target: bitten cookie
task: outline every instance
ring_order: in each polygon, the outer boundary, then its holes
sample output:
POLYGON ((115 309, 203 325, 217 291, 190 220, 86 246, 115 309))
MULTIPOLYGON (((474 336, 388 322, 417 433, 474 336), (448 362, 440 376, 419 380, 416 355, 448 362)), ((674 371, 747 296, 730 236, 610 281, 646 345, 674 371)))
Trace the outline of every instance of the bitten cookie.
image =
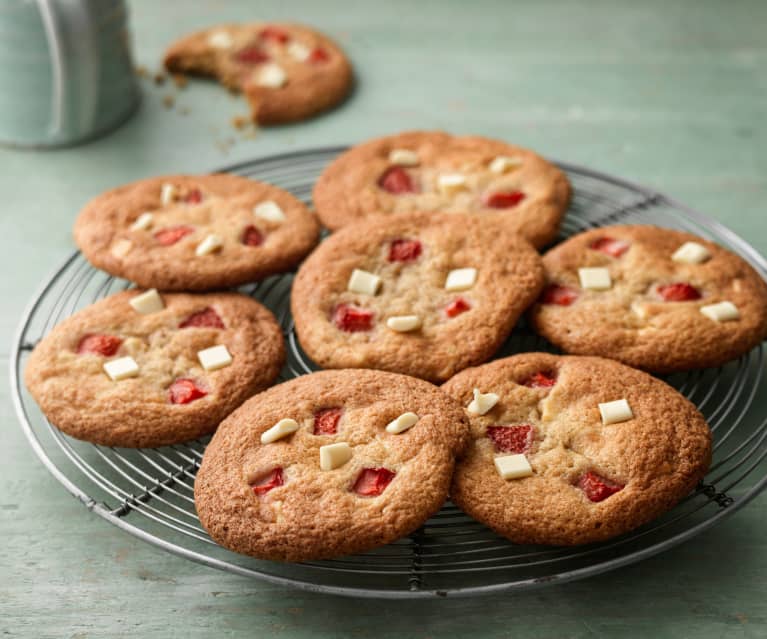
POLYGON ((339 46, 328 37, 310 28, 296 24, 259 23, 222 25, 194 33, 173 43, 165 55, 164 64, 169 71, 196 74, 215 77, 230 90, 243 92, 250 104, 253 120, 264 125, 284 123, 305 119, 330 108, 343 100, 351 90, 353 78, 351 65, 339 46))
POLYGON ((417 211, 469 213, 485 219, 496 219, 504 222, 507 231, 518 232, 539 248, 554 240, 570 199, 570 185, 564 173, 532 151, 496 140, 475 136, 454 136, 438 131, 425 132, 415 131, 374 139, 354 147, 340 156, 327 167, 316 184, 313 195, 317 212, 323 224, 334 230, 374 214, 392 215, 417 211))
POLYGON ((688 233, 650 226, 608 226, 578 234, 548 252, 544 257, 548 285, 530 315, 534 328, 555 345, 570 353, 609 357, 642 369, 663 373, 720 365, 747 352, 767 337, 767 285, 745 260, 713 243, 688 233))
POLYGON ((702 416, 688 400, 664 382, 614 361, 590 357, 555 356, 543 353, 524 353, 463 371, 441 387, 467 408, 473 441, 463 459, 457 465, 450 496, 465 512, 516 543, 572 545, 601 541, 636 528, 662 514, 694 489, 707 470, 711 455, 711 434, 702 416))
POLYGON ((322 371, 285 382, 249 400, 222 423, 206 450, 195 483, 195 504, 202 524, 214 540, 232 550, 265 559, 295 561, 326 558, 363 551, 391 542, 413 531, 440 508, 446 497, 455 459, 468 442, 468 426, 459 404, 428 382, 396 374, 367 370, 322 371))
POLYGON ((89 202, 77 218, 74 229, 75 241, 85 256, 94 266, 148 288, 153 287, 163 290, 205 290, 235 286, 292 269, 315 245, 319 237, 319 226, 313 214, 297 199, 287 192, 271 185, 232 175, 216 175, 156 177, 135 182, 106 192, 89 202))
POLYGON ((34 348, 25 371, 25 384, 50 422, 69 435, 100 445, 130 447, 153 447, 182 442, 214 431, 220 421, 247 398, 270 385, 276 379, 284 359, 284 345, 280 328, 272 314, 256 301, 236 293, 193 295, 130 290, 110 296, 82 310, 60 323, 34 348))
POLYGON ((537 296, 544 281, 539 255, 523 238, 506 231, 501 222, 475 217, 418 213, 361 222, 330 235, 304 263, 295 278, 290 302, 301 347, 323 368, 374 368, 408 374, 430 380, 445 380, 459 370, 487 360, 506 339, 519 316, 537 296))

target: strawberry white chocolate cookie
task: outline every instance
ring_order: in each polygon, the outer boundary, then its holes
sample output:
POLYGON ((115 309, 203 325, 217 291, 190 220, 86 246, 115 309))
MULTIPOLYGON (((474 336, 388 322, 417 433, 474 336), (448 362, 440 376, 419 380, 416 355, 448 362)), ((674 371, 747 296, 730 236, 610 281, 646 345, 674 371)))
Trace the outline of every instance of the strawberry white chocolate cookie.
POLYGON ((274 382, 284 359, 284 344, 279 326, 270 311, 250 298, 234 293, 195 295, 129 290, 111 296, 82 310, 60 323, 34 348, 25 371, 26 386, 52 424, 73 437, 108 446, 153 447, 182 442, 214 431, 220 421, 243 401, 274 382))
POLYGON ((539 256, 524 239, 507 231, 501 222, 477 217, 416 213, 361 222, 330 235, 302 265, 294 281, 291 302, 297 335, 305 352, 323 368, 377 368, 433 380, 445 380, 459 370, 487 360, 506 339, 519 316, 538 295, 544 280, 539 256))
POLYGON ((224 421, 207 447, 195 483, 195 505, 201 521, 214 540, 232 550, 265 559, 295 561, 334 557, 382 546, 412 532, 441 507, 446 497, 455 460, 468 442, 468 427, 459 404, 431 384, 406 376, 371 370, 323 371, 300 377, 274 387, 250 399, 224 421))
POLYGON ((636 528, 662 514, 694 489, 707 470, 711 455, 711 434, 703 417, 689 401, 664 382, 614 361, 592 357, 557 356, 544 353, 524 353, 460 372, 441 388, 465 406, 471 425, 472 443, 456 467, 450 496, 465 512, 516 543, 571 545, 600 541, 636 528), (471 409, 478 393, 495 395, 498 401, 481 414, 471 409))
POLYGON ((554 344, 570 353, 609 357, 642 369, 663 373, 720 365, 747 352, 767 337, 767 286, 756 271, 743 259, 718 245, 688 233, 651 226, 608 226, 578 234, 546 253, 543 259, 548 283, 530 316, 536 330, 554 344))
POLYGON ((315 245, 319 236, 319 226, 315 217, 302 202, 287 192, 271 185, 232 175, 217 174, 194 176, 169 176, 146 179, 116 188, 100 195, 87 204, 76 220, 74 231, 75 240, 84 255, 94 266, 148 288, 153 287, 163 290, 205 290, 235 286, 292 269, 315 245))
POLYGON ((504 222, 506 230, 519 233, 539 248, 554 240, 570 199, 570 185, 564 173, 532 151, 497 140, 475 136, 453 136, 439 131, 425 132, 415 131, 375 139, 356 146, 341 155, 327 167, 315 186, 313 195, 318 215, 325 226, 334 230, 371 215, 393 215, 417 211, 467 213, 486 219, 496 219, 504 222))
POLYGON ((250 104, 253 120, 261 124, 276 124, 305 119, 338 104, 348 95, 352 85, 352 71, 350 63, 339 46, 328 37, 310 28, 296 24, 259 22, 246 24, 225 24, 191 34, 173 43, 165 55, 164 64, 169 71, 196 74, 216 77, 227 89, 243 92, 250 104))

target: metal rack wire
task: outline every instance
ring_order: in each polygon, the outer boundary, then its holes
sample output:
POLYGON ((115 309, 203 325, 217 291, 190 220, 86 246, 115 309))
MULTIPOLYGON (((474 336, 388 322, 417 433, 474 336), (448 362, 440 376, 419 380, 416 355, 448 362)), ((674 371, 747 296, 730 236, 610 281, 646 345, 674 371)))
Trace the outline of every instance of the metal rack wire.
MULTIPOLYGON (((763 345, 724 367, 675 375, 666 379, 700 407, 714 431, 715 449, 712 467, 700 487, 665 516, 637 530, 604 543, 574 548, 511 545, 449 503, 414 534, 373 552, 333 560, 290 564, 260 561, 230 552, 213 543, 201 526, 194 510, 193 481, 208 439, 157 449, 132 450, 95 446, 69 438, 50 425, 19 382, 28 352, 56 323, 86 305, 130 285, 91 267, 78 252, 74 254, 48 278, 22 319, 11 357, 11 381, 16 410, 31 445, 48 470, 92 512, 134 535, 164 549, 200 563, 242 575, 314 591, 367 597, 402 598, 465 595, 528 589, 578 579, 634 562, 685 541, 736 511, 764 489, 767 479, 763 461, 767 455, 767 425, 754 400, 766 391, 763 345)), ((575 196, 561 231, 562 238, 591 227, 614 223, 651 223, 687 230, 709 238, 741 254, 767 279, 767 262, 754 249, 728 229, 657 192, 581 167, 560 163, 573 182, 575 196)), ((326 164, 344 149, 340 147, 285 154, 228 167, 226 171, 271 182, 310 202, 312 184, 326 164)), ((294 334, 288 299, 292 275, 284 275, 241 289, 273 310, 285 332, 289 356, 281 378, 288 379, 315 369, 302 351, 294 334)), ((522 321, 499 355, 552 348, 528 330, 522 321)))

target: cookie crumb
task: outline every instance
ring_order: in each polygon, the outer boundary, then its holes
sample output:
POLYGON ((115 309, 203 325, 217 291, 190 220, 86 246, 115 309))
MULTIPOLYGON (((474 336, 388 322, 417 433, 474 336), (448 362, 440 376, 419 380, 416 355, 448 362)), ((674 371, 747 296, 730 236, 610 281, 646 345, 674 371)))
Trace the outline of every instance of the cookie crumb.
POLYGON ((162 72, 158 72, 154 75, 153 79, 155 84, 159 86, 163 85, 166 79, 166 75, 162 72))
POLYGON ((147 68, 143 65, 139 65, 135 67, 134 71, 136 75, 142 78, 146 78, 149 77, 149 72, 147 68))
POLYGON ((162 101, 165 108, 169 109, 173 108, 173 107, 175 103, 175 99, 173 95, 169 94, 164 96, 162 101))
POLYGON ((183 89, 187 86, 188 82, 187 77, 182 74, 177 73, 172 75, 173 82, 178 89, 183 89))
POLYGON ((237 115, 232 118, 231 121, 232 126, 237 130, 241 130, 245 128, 250 124, 250 120, 247 116, 237 115))

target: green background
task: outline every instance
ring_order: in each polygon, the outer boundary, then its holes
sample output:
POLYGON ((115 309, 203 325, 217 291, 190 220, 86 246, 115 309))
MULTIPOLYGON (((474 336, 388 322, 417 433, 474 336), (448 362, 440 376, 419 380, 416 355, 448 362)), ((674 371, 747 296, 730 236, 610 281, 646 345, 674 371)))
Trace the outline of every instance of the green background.
MULTIPOLYGON (((127 181, 165 172, 201 172, 242 160, 303 148, 349 143, 407 128, 435 128, 500 137, 535 149, 550 157, 586 165, 655 187, 724 222, 766 254, 767 144, 767 2, 656 1, 550 2, 404 2, 237 2, 136 0, 130 3, 136 62, 156 71, 165 45, 189 30, 228 20, 291 19, 312 24, 340 40, 359 73, 356 93, 342 108, 305 123, 264 130, 250 138, 230 126, 231 117, 248 113, 245 103, 213 85, 197 82, 183 90, 142 80, 143 103, 135 118, 111 135, 79 148, 47 152, 0 150, 0 236, 4 239, 0 357, 5 371, 13 333, 23 307, 47 273, 73 250, 69 229, 80 206, 102 190, 127 181), (162 105, 167 95, 174 95, 173 109, 162 105)), ((4 636, 55 637, 227 637, 241 634, 283 637, 763 637, 767 634, 765 496, 709 532, 660 556, 602 576, 531 593, 445 601, 385 602, 343 599, 273 587, 199 566, 142 543, 91 515, 64 491, 35 458, 18 427, 5 381, 0 388, 0 633, 4 636)))

